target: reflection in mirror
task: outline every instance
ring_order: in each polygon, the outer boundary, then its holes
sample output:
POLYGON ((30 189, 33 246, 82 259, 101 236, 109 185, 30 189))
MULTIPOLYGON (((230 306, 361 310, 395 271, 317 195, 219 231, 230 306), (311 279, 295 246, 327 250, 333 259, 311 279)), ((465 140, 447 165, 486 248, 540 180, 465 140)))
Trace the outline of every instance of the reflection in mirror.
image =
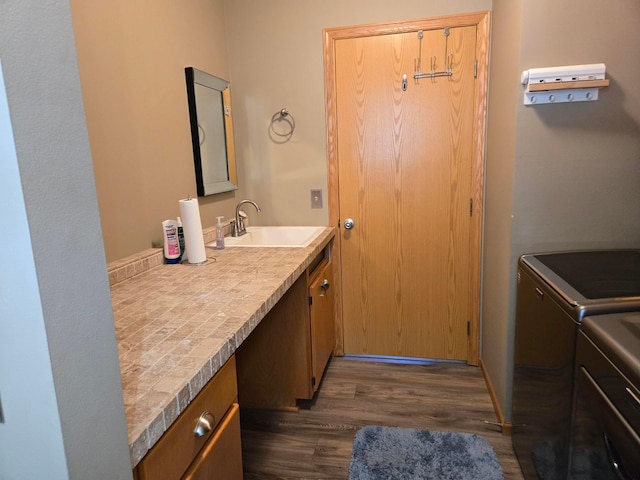
POLYGON ((202 196, 231 191, 237 189, 237 182, 230 101, 229 82, 191 67, 185 69, 193 151, 198 196, 202 196))

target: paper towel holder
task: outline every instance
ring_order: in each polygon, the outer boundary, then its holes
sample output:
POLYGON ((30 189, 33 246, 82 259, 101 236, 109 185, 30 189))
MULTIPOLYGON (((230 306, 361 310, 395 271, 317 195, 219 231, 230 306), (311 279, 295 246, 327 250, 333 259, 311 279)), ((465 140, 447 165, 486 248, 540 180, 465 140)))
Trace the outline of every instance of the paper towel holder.
POLYGON ((609 86, 609 80, 605 78, 606 67, 604 63, 594 64, 536 68, 523 71, 521 75, 521 83, 526 86, 524 94, 524 105, 528 106, 542 104, 576 102, 593 101, 597 100, 599 89, 609 86))

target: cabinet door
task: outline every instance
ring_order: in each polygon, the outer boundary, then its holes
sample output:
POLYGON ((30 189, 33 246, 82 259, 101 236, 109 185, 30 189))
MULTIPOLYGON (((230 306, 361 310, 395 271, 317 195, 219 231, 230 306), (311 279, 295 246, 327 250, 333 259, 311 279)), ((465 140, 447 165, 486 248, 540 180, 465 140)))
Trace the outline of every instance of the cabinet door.
POLYGON ((239 408, 238 404, 233 404, 213 436, 198 455, 183 477, 184 480, 210 480, 216 478, 228 480, 242 480, 243 476, 242 469, 242 454, 241 450, 239 408))
POLYGON ((302 274, 236 351, 238 375, 239 404, 244 408, 273 409, 296 409, 296 399, 310 399, 313 395, 311 384, 312 371, 309 351, 310 331, 308 288, 306 277, 302 274))
POLYGON ((332 264, 330 261, 314 279, 310 286, 311 310, 311 347, 313 378, 313 388, 314 392, 317 390, 325 368, 333 350, 334 346, 334 291, 335 287, 331 284, 332 280, 332 264))

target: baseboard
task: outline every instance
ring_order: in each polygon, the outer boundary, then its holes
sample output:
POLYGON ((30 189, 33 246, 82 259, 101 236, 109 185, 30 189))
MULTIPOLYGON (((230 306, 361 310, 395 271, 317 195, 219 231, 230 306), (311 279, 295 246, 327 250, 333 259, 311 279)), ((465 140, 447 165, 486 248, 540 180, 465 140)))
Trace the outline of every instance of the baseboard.
POLYGON ((505 422, 504 416, 497 398, 496 394, 489 376, 488 375, 484 364, 482 359, 480 359, 479 364, 492 402, 494 410, 498 423, 501 428, 501 433, 506 436, 512 436, 513 426, 511 422, 505 422))

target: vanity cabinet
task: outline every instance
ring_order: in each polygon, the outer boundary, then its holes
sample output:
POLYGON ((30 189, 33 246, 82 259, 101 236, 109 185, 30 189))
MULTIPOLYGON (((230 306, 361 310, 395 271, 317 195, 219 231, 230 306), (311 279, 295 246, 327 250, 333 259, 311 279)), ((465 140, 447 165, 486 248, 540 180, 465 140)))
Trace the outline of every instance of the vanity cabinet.
POLYGON ((239 410, 237 399, 236 360, 233 355, 203 389, 137 466, 133 476, 138 480, 155 480, 221 478, 232 480, 242 480, 242 457, 240 431, 239 410))
POLYGON ((239 403, 242 408, 276 409, 297 409, 297 401, 312 399, 319 384, 334 347, 334 288, 331 284, 332 269, 328 246, 316 258, 302 275, 296 281, 237 350, 239 403))

